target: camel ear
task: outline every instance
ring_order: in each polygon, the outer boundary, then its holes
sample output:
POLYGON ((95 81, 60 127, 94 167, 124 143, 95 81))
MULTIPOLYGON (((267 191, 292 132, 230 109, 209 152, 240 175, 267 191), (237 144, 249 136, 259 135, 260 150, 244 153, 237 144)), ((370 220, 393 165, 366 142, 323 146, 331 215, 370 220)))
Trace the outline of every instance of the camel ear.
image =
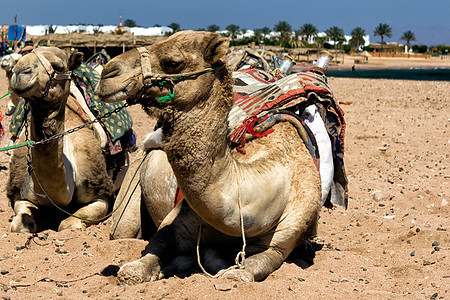
POLYGON ((72 71, 76 70, 81 64, 83 60, 83 56, 84 56, 82 52, 78 52, 76 49, 74 52, 72 52, 69 58, 68 67, 69 65, 69 70, 72 71))
POLYGON ((229 39, 225 37, 222 37, 217 35, 210 41, 206 49, 205 56, 206 60, 211 62, 211 65, 214 66, 220 64, 225 64, 226 62, 226 54, 228 50, 229 46, 229 39))

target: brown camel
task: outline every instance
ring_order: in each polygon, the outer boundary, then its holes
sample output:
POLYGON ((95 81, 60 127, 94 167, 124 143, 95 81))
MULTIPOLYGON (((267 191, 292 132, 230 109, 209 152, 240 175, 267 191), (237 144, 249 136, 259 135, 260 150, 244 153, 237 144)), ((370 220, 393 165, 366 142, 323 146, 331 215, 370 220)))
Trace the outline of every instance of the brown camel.
MULTIPOLYGON (((106 215, 109 203, 114 193, 114 185, 107 172, 105 158, 95 137, 93 130, 89 128, 84 128, 76 132, 35 146, 30 150, 32 170, 29 174, 26 170, 26 147, 14 150, 11 160, 11 168, 8 186, 8 195, 13 205, 16 215, 11 224, 11 231, 16 232, 33 232, 37 231, 36 216, 41 207, 59 207, 73 213, 59 224, 59 230, 70 228, 83 228, 98 221, 106 215)), ((29 130, 29 138, 33 141, 40 141, 65 131, 65 128, 73 128, 82 124, 82 120, 74 111, 65 108, 70 86, 70 72, 78 68, 82 61, 82 53, 76 52, 69 56, 63 51, 54 47, 41 47, 21 58, 14 67, 10 85, 13 91, 30 103, 31 111, 29 130)))
MULTIPOLYGON (((2 57, 1 62, 1 68, 5 70, 8 81, 10 81, 12 74, 12 69, 17 62, 22 56, 22 55, 17 53, 13 53, 2 57)), ((8 110, 5 115, 9 115, 13 114, 16 108, 19 103, 20 99, 16 94, 12 93, 10 96, 10 100, 8 102, 7 106, 8 110)))
MULTIPOLYGON (((167 215, 150 241, 146 254, 141 259, 123 265, 118 272, 118 280, 126 285, 163 278, 170 275, 172 263, 177 256, 195 253, 198 238, 202 234, 198 247, 223 250, 225 246, 243 245, 243 230, 247 244, 245 251, 246 258, 239 268, 226 269, 224 264, 217 262, 210 270, 224 276, 246 281, 261 280, 278 268, 295 247, 304 241, 315 228, 320 208, 320 181, 318 172, 312 159, 294 127, 289 123, 282 122, 274 126, 274 132, 265 137, 254 139, 246 145, 246 155, 239 153, 230 147, 227 118, 233 103, 233 89, 231 73, 225 66, 229 40, 213 33, 186 31, 175 34, 166 40, 139 50, 131 50, 111 60, 105 67, 96 91, 103 101, 119 101, 140 96, 138 101, 146 107, 155 107, 159 109, 159 119, 163 132, 162 146, 185 200, 167 215), (182 80, 150 82, 162 76, 173 75, 182 80), (179 75, 192 72, 196 75, 190 76, 179 75), (143 88, 143 77, 148 85, 143 88)), ((158 200, 159 189, 154 189, 152 197, 158 200)), ((156 186, 167 178, 152 177, 157 179, 156 186)), ((148 185, 149 177, 140 177, 148 185)))

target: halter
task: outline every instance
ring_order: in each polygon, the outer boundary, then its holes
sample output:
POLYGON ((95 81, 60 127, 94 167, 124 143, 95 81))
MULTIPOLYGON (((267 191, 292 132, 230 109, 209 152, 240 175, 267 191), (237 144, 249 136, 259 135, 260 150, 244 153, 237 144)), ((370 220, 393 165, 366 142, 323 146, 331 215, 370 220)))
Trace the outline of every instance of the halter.
POLYGON ((138 92, 132 102, 137 102, 137 100, 141 100, 147 89, 153 86, 158 86, 162 87, 166 84, 170 84, 171 91, 166 96, 158 97, 157 99, 159 103, 165 105, 175 98, 174 97, 175 81, 178 81, 194 77, 197 77, 204 74, 215 70, 224 67, 224 64, 216 68, 208 68, 200 71, 196 71, 187 73, 171 74, 153 74, 151 68, 150 55, 148 51, 145 47, 136 48, 140 54, 143 86, 138 92))
POLYGON ((53 68, 50 62, 42 55, 38 53, 33 48, 32 53, 33 53, 37 56, 38 60, 44 68, 49 76, 49 80, 46 84, 43 96, 44 99, 48 94, 52 80, 70 80, 72 73, 71 71, 61 72, 56 72, 53 68))

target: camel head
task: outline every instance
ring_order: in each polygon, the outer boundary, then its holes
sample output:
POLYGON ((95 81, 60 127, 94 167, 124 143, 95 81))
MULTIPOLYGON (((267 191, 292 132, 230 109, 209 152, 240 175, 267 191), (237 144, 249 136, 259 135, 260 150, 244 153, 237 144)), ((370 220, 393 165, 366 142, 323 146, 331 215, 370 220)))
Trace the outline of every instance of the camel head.
POLYGON ((55 99, 61 99, 68 94, 69 88, 69 81, 71 72, 80 66, 83 56, 81 52, 75 52, 69 56, 61 49, 54 47, 41 47, 36 49, 32 52, 22 57, 16 64, 12 70, 13 73, 10 82, 10 86, 13 91, 20 96, 28 100, 39 99, 43 99, 50 102, 55 101, 55 99))
POLYGON ((12 69, 17 62, 22 56, 21 54, 15 53, 11 53, 13 54, 6 55, 2 57, 1 62, 1 68, 5 70, 8 75, 12 70, 12 69))
POLYGON ((225 67, 226 61, 226 54, 229 43, 228 39, 211 32, 181 31, 165 40, 146 47, 131 50, 114 58, 107 63, 102 72, 100 82, 95 91, 103 102, 114 102, 135 99, 145 106, 161 107, 172 106, 184 109, 200 99, 205 99, 211 91, 213 85, 217 78, 227 77, 228 72, 225 67), (171 93, 175 97, 170 97, 171 93))

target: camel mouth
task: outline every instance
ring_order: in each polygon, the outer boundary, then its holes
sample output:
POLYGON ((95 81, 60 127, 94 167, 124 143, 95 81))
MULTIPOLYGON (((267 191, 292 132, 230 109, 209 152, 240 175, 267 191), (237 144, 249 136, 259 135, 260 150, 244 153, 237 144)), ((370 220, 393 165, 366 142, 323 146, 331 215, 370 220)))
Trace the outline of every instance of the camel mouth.
POLYGON ((36 80, 37 82, 37 75, 33 75, 30 79, 20 77, 16 74, 14 72, 10 82, 10 86, 13 92, 17 94, 18 96, 22 97, 26 96, 27 92, 32 91, 35 86, 36 80))
POLYGON ((136 82, 132 80, 122 88, 115 86, 111 84, 114 88, 109 89, 107 83, 108 79, 102 79, 95 89, 95 93, 97 94, 101 101, 108 103, 117 102, 127 100, 133 96, 131 92, 136 85, 136 82))

